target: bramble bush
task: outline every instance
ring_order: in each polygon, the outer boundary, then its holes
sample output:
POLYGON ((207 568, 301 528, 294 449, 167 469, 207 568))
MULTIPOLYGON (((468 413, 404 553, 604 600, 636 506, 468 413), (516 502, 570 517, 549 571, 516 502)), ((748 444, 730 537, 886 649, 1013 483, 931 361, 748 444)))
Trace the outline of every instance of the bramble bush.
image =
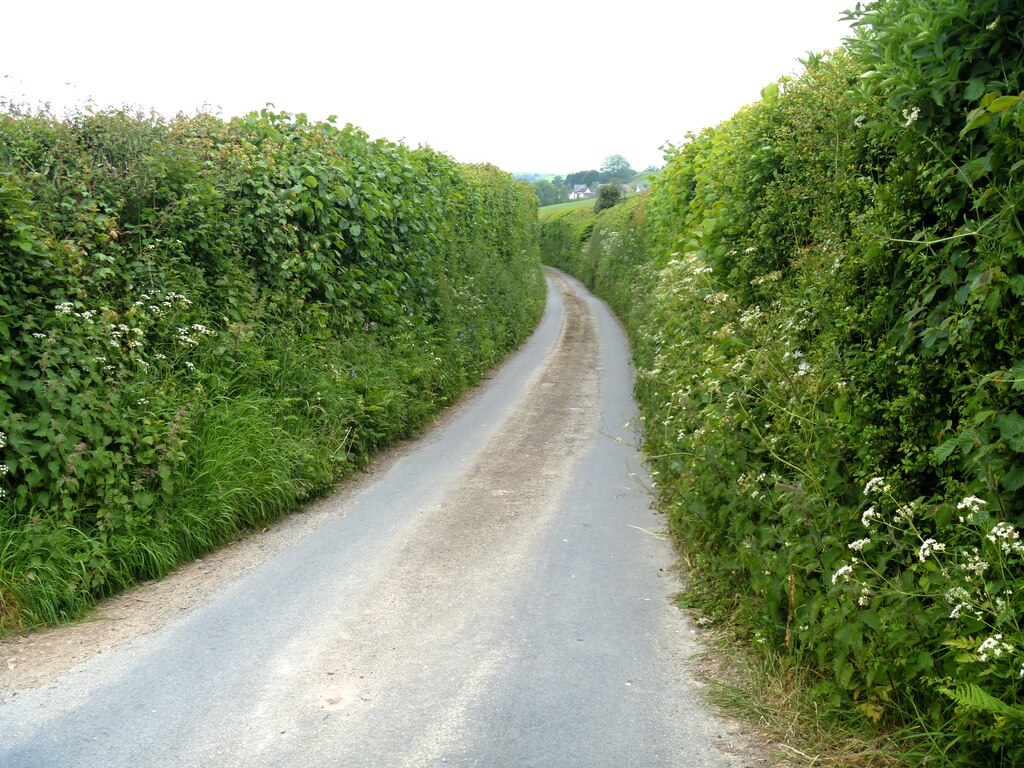
POLYGON ((544 285, 538 256, 536 202, 530 190, 490 166, 462 166, 433 151, 371 140, 359 130, 267 110, 227 122, 205 115, 174 119, 116 111, 58 119, 9 107, 0 117, 0 564, 0 633, 73 618, 97 598, 141 579, 155 577, 246 530, 260 527, 324 490, 383 446, 418 429, 439 407, 453 400, 531 331, 542 310, 544 285))
POLYGON ((647 448, 665 509, 695 568, 694 588, 705 609, 731 618, 752 643, 815 671, 820 710, 909 736, 908 753, 959 766, 1018 765, 1024 758, 1024 550, 1019 531, 1024 522, 1024 425, 1022 223, 1024 25, 1013 2, 882 0, 855 11, 855 33, 842 51, 809 57, 801 77, 781 79, 728 121, 667 149, 667 163, 642 207, 642 225, 613 208, 588 223, 592 234, 574 249, 563 222, 543 222, 544 257, 576 273, 609 299, 629 330, 636 351, 647 448))

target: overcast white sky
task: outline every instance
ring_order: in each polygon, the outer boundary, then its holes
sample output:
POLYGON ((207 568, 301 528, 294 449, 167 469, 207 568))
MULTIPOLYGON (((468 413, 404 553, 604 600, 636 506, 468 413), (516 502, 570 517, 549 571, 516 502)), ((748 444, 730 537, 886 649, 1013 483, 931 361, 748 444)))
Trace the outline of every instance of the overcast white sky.
POLYGON ((838 19, 851 0, 520 0, 463 2, 456 0, 296 0, 270 3, 191 0, 157 3, 140 0, 8 0, 1 14, 4 40, 0 46, 0 96, 30 106, 49 101, 59 115, 69 104, 92 100, 99 106, 138 106, 170 115, 206 107, 226 118, 271 104, 321 120, 332 113, 371 134, 412 145, 427 144, 464 162, 490 162, 508 171, 564 173, 598 167, 606 155, 623 154, 636 169, 662 164, 661 145, 724 119, 757 97, 765 84, 799 69, 798 57, 837 46, 849 29, 838 19))

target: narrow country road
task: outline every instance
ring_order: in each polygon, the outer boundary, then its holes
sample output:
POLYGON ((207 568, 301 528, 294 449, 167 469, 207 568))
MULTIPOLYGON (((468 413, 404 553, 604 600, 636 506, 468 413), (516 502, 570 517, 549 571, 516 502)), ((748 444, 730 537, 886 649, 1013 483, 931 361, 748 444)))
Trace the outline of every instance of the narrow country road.
POLYGON ((482 389, 425 435, 378 463, 371 473, 277 527, 113 602, 83 624, 0 645, 0 767, 315 766, 349 767, 400 766, 677 767, 708 768, 758 765, 700 699, 686 659, 697 650, 687 619, 670 603, 680 584, 669 570, 674 556, 650 503, 630 421, 636 418, 627 348, 620 329, 603 305, 567 276, 550 272, 548 310, 535 336, 482 389))

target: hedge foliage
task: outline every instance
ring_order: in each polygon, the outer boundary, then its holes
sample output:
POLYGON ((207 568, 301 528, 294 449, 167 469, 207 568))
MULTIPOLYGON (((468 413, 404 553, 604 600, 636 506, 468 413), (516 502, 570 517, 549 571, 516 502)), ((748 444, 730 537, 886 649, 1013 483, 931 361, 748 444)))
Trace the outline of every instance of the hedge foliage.
POLYGON ((461 166, 433 151, 371 140, 357 129, 266 111, 227 122, 205 115, 174 119, 112 111, 60 120, 9 109, 0 124, 0 632, 72 618, 95 598, 166 571, 245 530, 263 525, 329 487, 374 451, 418 429, 441 405, 451 402, 530 331, 541 313, 544 289, 538 254, 536 203, 531 191, 490 166, 461 166))
POLYGON ((906 729, 939 760, 962 766, 1019 765, 1024 759, 1024 408, 1024 224, 1024 104, 1024 22, 1013 0, 881 0, 856 13, 856 33, 841 52, 810 57, 802 77, 776 82, 730 120, 668 149, 668 163, 650 197, 587 221, 555 216, 543 224, 544 257, 578 274, 608 297, 630 330, 640 371, 638 390, 645 412, 647 445, 669 517, 699 573, 696 585, 706 606, 735 617, 754 642, 819 671, 821 706, 837 715, 859 717, 893 733, 906 729))

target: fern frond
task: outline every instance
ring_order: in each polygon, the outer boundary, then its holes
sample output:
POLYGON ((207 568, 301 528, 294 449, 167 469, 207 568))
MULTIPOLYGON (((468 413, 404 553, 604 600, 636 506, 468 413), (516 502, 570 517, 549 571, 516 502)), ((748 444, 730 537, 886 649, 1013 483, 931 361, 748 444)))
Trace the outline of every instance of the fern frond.
POLYGON ((937 690, 942 694, 953 700, 961 708, 970 712, 982 712, 1014 719, 1024 719, 1024 708, 1012 706, 993 696, 977 685, 970 683, 956 683, 953 687, 939 686, 937 690))

